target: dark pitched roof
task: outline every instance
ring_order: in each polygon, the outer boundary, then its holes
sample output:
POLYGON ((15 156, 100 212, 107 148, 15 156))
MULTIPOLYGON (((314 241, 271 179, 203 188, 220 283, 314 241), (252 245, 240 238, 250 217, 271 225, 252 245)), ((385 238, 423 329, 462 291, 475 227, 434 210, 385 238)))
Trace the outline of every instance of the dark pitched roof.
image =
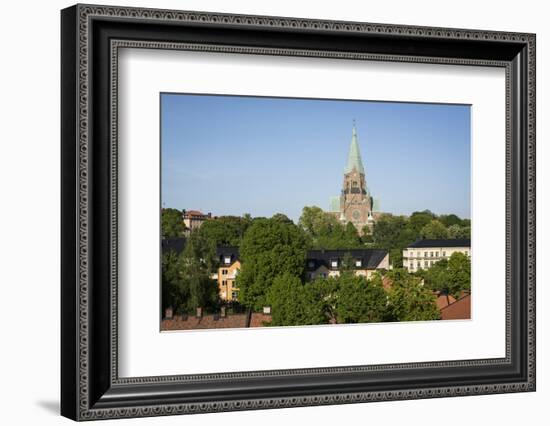
POLYGON ((236 261, 239 260, 239 247, 233 246, 218 246, 216 250, 216 255, 220 264, 225 264, 224 259, 226 257, 230 257, 230 264, 231 264, 236 261))
POLYGON ((413 248, 420 248, 443 247, 470 247, 471 245, 470 239, 420 239, 409 245, 406 247, 413 248))
POLYGON ((361 260, 362 265, 359 269, 375 269, 388 253, 386 250, 378 249, 340 249, 336 250, 311 250, 307 252, 306 259, 306 268, 311 271, 316 269, 323 265, 331 270, 331 261, 338 260, 338 267, 340 267, 342 260, 349 254, 354 261, 361 260))
POLYGON ((162 254, 172 251, 178 254, 182 252, 184 250, 186 242, 186 238, 182 237, 176 237, 172 238, 162 239, 162 254))

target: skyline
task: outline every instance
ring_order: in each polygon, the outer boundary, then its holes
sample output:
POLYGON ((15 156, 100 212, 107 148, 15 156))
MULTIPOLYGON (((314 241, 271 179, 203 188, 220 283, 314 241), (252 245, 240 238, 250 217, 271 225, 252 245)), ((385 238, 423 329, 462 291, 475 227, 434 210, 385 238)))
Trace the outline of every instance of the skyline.
POLYGON ((429 209, 437 214, 453 214, 470 219, 470 105, 404 103, 371 101, 323 100, 206 95, 162 94, 161 98, 161 174, 162 206, 190 210, 197 210, 217 216, 249 214, 268 217, 280 212, 297 222, 303 207, 315 205, 328 212, 330 198, 339 195, 355 119, 367 184, 372 195, 379 203, 381 212, 409 215, 414 211, 429 209))

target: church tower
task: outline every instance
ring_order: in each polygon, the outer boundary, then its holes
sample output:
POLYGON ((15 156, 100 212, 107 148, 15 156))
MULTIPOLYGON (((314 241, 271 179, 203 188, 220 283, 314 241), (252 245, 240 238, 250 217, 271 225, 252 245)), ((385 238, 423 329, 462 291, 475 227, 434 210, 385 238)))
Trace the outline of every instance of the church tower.
POLYGON ((344 174, 343 185, 340 198, 340 221, 345 224, 352 222, 361 235, 365 225, 368 225, 371 229, 374 224, 374 219, 372 214, 373 206, 373 200, 370 194, 366 183, 364 167, 362 161, 358 143, 357 132, 354 121, 352 132, 352 138, 346 166, 344 170, 344 174))

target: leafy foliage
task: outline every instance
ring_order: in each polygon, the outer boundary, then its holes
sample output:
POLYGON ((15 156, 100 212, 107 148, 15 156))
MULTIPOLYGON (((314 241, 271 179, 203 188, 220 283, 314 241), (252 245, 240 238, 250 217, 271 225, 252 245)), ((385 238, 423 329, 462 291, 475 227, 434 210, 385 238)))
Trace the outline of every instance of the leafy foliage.
POLYGON ((338 282, 335 311, 338 323, 355 323, 378 322, 382 321, 387 317, 386 298, 386 293, 382 286, 382 282, 380 277, 367 281, 365 278, 356 276, 352 273, 344 273, 336 279, 338 282))
POLYGON ((462 292, 470 292, 471 288, 471 262, 468 256, 460 252, 456 252, 451 255, 448 264, 448 292, 457 298, 459 297, 462 292))
POLYGON ((242 262, 242 268, 240 273, 237 277, 237 285, 240 289, 240 302, 257 310, 261 309, 266 303, 267 292, 272 285, 275 277, 286 273, 298 278, 302 277, 304 272, 306 253, 306 237, 303 231, 291 222, 287 222, 276 216, 276 218, 255 220, 245 233, 240 249, 240 255, 242 262))
POLYGON ((421 231, 421 237, 428 239, 448 239, 448 232, 446 227, 439 220, 433 219, 423 227, 421 231))
POLYGON ((176 209, 170 208, 163 208, 161 214, 161 221, 162 237, 165 238, 182 237, 185 230, 185 226, 183 222, 182 212, 176 209))
POLYGON ((423 285, 421 279, 412 275, 402 269, 398 269, 387 273, 393 283, 388 293, 388 307, 391 320, 396 321, 407 321, 430 320, 440 319, 440 314, 435 302, 436 298, 432 291, 427 287, 423 285))
POLYGON ((181 272, 181 259, 175 252, 170 251, 162 255, 162 307, 163 311, 169 307, 173 307, 177 311, 181 312, 181 310, 189 296, 188 288, 184 284, 181 272))
POLYGON ((232 216, 222 216, 212 220, 205 221, 197 231, 203 237, 213 242, 215 246, 239 246, 246 231, 253 221, 249 215, 244 217, 232 216))
POLYGON ((342 225, 335 215, 325 212, 317 206, 307 206, 303 208, 298 224, 306 233, 310 247, 316 249, 333 249, 354 248, 361 247, 362 244, 355 226, 350 221, 346 225, 342 225))
POLYGON ((313 325, 327 323, 329 318, 325 315, 325 302, 322 295, 322 290, 321 286, 315 283, 311 283, 303 284, 300 279, 287 273, 276 277, 267 295, 267 300, 272 309, 272 320, 271 325, 278 326, 313 325))
POLYGON ((442 291, 457 298, 464 292, 470 292, 471 286, 471 263, 468 256, 459 252, 454 252, 449 259, 443 259, 437 262, 427 270, 421 270, 416 274, 424 279, 427 287, 433 290, 442 291))
POLYGON ((449 226, 448 230, 449 238, 454 239, 470 239, 470 226, 464 226, 456 225, 457 224, 449 226))

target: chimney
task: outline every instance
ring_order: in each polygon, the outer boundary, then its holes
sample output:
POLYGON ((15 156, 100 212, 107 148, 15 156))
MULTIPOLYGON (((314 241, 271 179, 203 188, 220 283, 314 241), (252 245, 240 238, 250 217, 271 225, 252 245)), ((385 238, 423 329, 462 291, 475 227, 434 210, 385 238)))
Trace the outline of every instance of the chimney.
POLYGON ((173 317, 173 308, 171 307, 167 307, 165 311, 165 319, 172 319, 173 317))
POLYGON ((197 307, 196 310, 196 317, 201 318, 202 316, 202 307, 197 307))
POLYGON ((226 316, 226 307, 224 306, 222 306, 220 310, 220 316, 223 318, 227 317, 226 316))

